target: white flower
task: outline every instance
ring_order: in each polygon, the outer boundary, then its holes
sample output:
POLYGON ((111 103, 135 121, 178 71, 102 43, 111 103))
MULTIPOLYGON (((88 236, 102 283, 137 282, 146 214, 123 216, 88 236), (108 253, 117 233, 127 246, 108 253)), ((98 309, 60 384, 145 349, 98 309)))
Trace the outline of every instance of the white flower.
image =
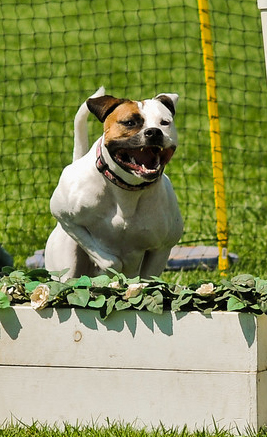
POLYGON ((196 290, 196 294, 197 293, 204 296, 206 295, 210 295, 215 293, 215 288, 213 283, 209 283, 207 284, 203 284, 196 290))
POLYGON ((135 284, 130 284, 127 289, 125 294, 124 299, 126 300, 132 297, 136 297, 140 294, 143 289, 149 285, 148 283, 139 283, 135 284))
POLYGON ((120 283, 118 282, 120 281, 116 281, 111 283, 107 286, 114 289, 120 289, 121 287, 120 283))
POLYGON ((32 308, 36 310, 38 309, 42 309, 46 307, 48 302, 50 290, 48 286, 45 284, 39 284, 34 290, 31 296, 31 304, 32 308))

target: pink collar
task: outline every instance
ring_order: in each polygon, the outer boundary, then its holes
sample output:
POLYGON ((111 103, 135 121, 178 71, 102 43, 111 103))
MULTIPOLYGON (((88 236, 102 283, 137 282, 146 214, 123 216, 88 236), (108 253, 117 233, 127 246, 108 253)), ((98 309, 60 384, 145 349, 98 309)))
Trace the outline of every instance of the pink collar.
POLYGON ((118 176, 111 170, 110 169, 108 165, 105 161, 101 151, 102 137, 101 137, 97 145, 97 152, 96 167, 100 173, 101 173, 111 182, 117 186, 123 189, 130 191, 137 191, 142 190, 148 187, 152 184, 156 182, 156 180, 149 182, 144 182, 138 185, 133 185, 126 182, 118 176))

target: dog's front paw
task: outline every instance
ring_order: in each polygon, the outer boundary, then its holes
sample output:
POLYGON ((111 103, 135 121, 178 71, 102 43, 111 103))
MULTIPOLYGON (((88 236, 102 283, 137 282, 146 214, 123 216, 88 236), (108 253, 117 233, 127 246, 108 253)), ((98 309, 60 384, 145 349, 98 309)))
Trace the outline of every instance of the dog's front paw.
POLYGON ((112 269, 117 270, 115 271, 119 273, 122 272, 123 263, 122 262, 120 259, 114 256, 111 257, 107 259, 102 259, 97 261, 98 266, 103 273, 108 273, 108 269, 112 269))

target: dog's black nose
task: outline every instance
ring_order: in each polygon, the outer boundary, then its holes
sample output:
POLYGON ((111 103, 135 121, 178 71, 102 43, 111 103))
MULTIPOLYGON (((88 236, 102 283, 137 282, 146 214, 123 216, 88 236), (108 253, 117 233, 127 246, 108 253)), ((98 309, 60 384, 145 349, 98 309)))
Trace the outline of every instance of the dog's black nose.
POLYGON ((158 128, 149 128, 144 131, 144 135, 147 139, 154 140, 158 140, 163 138, 163 134, 162 131, 158 128))

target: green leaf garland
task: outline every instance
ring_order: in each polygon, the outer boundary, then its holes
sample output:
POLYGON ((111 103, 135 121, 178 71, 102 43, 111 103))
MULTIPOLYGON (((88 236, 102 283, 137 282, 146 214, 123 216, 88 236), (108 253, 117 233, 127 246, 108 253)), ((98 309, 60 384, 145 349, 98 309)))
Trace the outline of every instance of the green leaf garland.
POLYGON ((34 295, 35 310, 46 306, 59 307, 81 307, 100 311, 101 318, 105 319, 115 311, 120 311, 132 309, 139 311, 149 311, 155 314, 162 314, 164 310, 171 310, 175 312, 181 312, 198 311, 208 315, 213 311, 230 311, 247 312, 256 315, 267 314, 267 280, 247 274, 238 275, 230 279, 222 279, 219 284, 207 283, 203 281, 185 286, 178 284, 169 284, 157 277, 151 277, 150 281, 138 277, 129 279, 114 270, 110 269, 111 277, 104 275, 91 278, 85 275, 78 278, 69 279, 65 283, 61 282, 62 275, 66 273, 66 269, 60 272, 49 272, 44 269, 36 269, 29 271, 15 270, 9 267, 4 267, 0 279, 0 309, 5 309, 13 305, 24 304, 31 305, 34 295))

